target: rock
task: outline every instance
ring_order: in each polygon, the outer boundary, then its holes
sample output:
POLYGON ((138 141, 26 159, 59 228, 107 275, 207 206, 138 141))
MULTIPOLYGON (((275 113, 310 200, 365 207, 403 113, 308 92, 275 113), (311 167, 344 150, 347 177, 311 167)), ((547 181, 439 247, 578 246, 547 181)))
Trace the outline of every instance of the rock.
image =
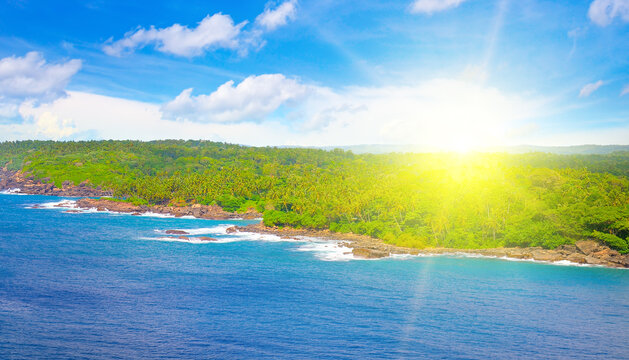
POLYGON ((189 240, 189 238, 185 236, 178 236, 177 239, 185 240, 189 240))
POLYGON ((203 212, 203 208, 202 205, 198 204, 194 204, 193 206, 192 204, 191 210, 192 216, 199 218, 201 217, 203 212))
POLYGON ((130 215, 135 216, 139 216, 142 214, 138 212, 135 212, 130 215))
POLYGON ((532 254, 529 251, 529 249, 510 249, 506 252, 506 256, 508 257, 520 259, 528 259, 532 258, 532 254))
POLYGON ((574 253, 567 256, 566 260, 568 260, 568 261, 580 264, 585 264, 587 263, 585 255, 578 253, 574 253))
POLYGON ((390 255, 386 252, 379 250, 364 248, 353 248, 352 251, 353 255, 359 258, 370 259, 374 259, 381 258, 389 256, 390 255))
POLYGON ((199 237, 198 239, 202 241, 219 241, 215 238, 209 237, 199 237))
POLYGON ((188 235, 189 233, 185 231, 181 230, 166 230, 165 233, 171 235, 188 235))
POLYGON ((563 256, 560 254, 554 251, 550 250, 534 250, 531 254, 534 260, 541 261, 548 261, 553 262, 561 260, 563 260, 563 256))
POLYGON ((235 226, 231 226, 227 228, 226 231, 227 234, 230 234, 238 232, 238 230, 235 226))
POLYGON ((583 240, 581 241, 577 241, 575 244, 576 248, 582 253, 586 255, 589 255, 599 250, 599 244, 594 241, 590 240, 583 240))
POLYGON ((596 258, 592 256, 585 256, 585 260, 587 264, 598 265, 607 265, 608 262, 601 259, 596 258))

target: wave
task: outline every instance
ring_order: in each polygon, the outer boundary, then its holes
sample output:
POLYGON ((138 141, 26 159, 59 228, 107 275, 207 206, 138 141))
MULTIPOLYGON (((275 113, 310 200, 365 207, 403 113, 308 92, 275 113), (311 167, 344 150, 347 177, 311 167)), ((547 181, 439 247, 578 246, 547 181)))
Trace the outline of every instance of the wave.
POLYGON ((0 191, 0 194, 9 195, 27 195, 29 194, 22 193, 20 188, 10 188, 12 189, 8 189, 0 191))
POLYGON ((60 200, 62 201, 50 202, 42 203, 33 205, 26 208, 35 209, 48 209, 71 210, 78 210, 77 205, 75 200, 60 200))
POLYGON ((329 241, 324 242, 309 242, 298 247, 295 251, 313 252, 315 257, 324 261, 339 261, 362 260, 355 257, 352 252, 352 249, 341 245, 337 242, 329 241))
POLYGON ((165 237, 141 237, 140 240, 160 241, 167 242, 177 242, 193 244, 209 244, 213 243, 222 242, 221 240, 213 241, 207 241, 201 240, 191 237, 192 238, 183 239, 176 237, 169 237, 163 236, 165 237))

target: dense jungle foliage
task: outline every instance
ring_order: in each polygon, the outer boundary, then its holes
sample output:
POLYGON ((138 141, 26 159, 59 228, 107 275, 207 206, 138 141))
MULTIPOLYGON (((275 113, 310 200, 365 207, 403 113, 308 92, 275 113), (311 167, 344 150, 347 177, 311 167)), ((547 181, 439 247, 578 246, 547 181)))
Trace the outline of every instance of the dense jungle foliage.
POLYGON ((455 154, 451 153, 356 155, 350 152, 292 148, 258 148, 203 141, 159 141, 149 142, 127 141, 53 142, 24 141, 0 143, 0 162, 12 170, 22 170, 60 187, 66 179, 77 184, 88 179, 93 185, 111 189, 117 197, 140 204, 183 204, 188 203, 217 204, 230 211, 243 211, 252 206, 263 212, 265 224, 320 229, 369 235, 397 245, 419 247, 485 248, 507 246, 538 246, 553 248, 585 238, 594 238, 624 253, 628 252, 629 224, 629 152, 619 152, 603 155, 555 155, 544 153, 512 155, 498 153, 455 154))

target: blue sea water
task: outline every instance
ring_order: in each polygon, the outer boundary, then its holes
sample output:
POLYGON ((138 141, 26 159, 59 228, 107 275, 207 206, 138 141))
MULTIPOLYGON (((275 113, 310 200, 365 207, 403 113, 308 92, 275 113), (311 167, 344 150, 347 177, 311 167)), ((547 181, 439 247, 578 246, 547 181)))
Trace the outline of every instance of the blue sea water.
POLYGON ((290 358, 334 359, 338 358, 519 359, 629 359, 629 270, 555 265, 482 258, 440 257, 418 257, 370 261, 346 260, 347 254, 313 243, 276 241, 251 235, 236 237, 224 233, 225 224, 242 224, 247 222, 145 217, 105 213, 66 213, 61 209, 28 209, 33 204, 60 201, 60 197, 0 195, 0 359, 129 359, 290 358), (221 242, 200 244, 162 240, 166 229, 203 229, 195 233, 216 237, 221 242))

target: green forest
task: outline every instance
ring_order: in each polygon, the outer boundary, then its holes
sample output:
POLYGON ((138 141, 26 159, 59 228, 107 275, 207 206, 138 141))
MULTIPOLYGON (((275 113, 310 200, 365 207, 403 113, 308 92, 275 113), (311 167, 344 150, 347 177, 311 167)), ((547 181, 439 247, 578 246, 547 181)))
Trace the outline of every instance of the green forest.
POLYGON ((368 235, 392 244, 411 247, 488 248, 509 246, 554 248, 586 238, 595 239, 623 253, 629 252, 629 152, 618 152, 602 155, 556 155, 545 153, 509 154, 501 153, 357 154, 347 151, 298 148, 252 147, 205 141, 173 141, 97 141, 75 142, 29 141, 0 143, 0 162, 13 170, 20 170, 60 187, 66 179, 77 184, 88 179, 91 184, 112 190, 115 197, 138 204, 217 204, 229 211, 242 212, 253 206, 263 213, 265 225, 322 229, 368 235))

